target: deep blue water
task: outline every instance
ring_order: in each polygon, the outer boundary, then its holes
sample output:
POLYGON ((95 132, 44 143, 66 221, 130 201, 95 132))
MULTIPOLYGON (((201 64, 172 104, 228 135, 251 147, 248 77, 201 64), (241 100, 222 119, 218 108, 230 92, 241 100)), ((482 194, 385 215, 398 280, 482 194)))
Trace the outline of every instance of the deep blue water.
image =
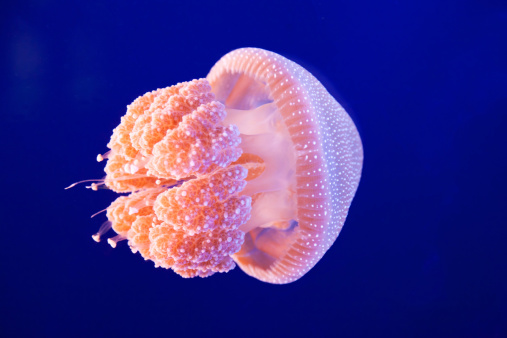
POLYGON ((317 1, 257 2, 88 1, 3 1, 0 5, 1 112, 0 117, 1 180, 0 337, 184 336, 219 337, 507 337, 507 181, 506 123, 507 119, 507 4, 503 1, 317 1), (240 47, 260 47, 288 57, 314 73, 349 111, 360 131, 366 154, 362 180, 341 236, 313 270, 297 282, 282 286, 265 284, 245 275, 240 269, 204 279, 184 280, 170 271, 155 268, 123 245, 114 250, 104 243, 96 244, 90 237, 105 219, 88 217, 107 206, 116 196, 108 191, 93 192, 81 186, 64 192, 63 187, 82 179, 103 177, 103 165, 95 161, 96 154, 106 152, 106 145, 127 104, 146 91, 205 76, 213 64, 225 53, 240 47))

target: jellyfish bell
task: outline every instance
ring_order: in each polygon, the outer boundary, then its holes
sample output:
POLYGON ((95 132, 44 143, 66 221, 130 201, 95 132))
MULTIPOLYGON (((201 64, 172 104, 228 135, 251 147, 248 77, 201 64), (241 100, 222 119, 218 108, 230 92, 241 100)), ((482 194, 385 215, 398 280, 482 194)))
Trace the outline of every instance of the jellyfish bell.
POLYGON ((147 93, 133 102, 112 135, 108 153, 97 157, 99 161, 106 159, 106 177, 102 183, 115 192, 129 194, 120 197, 107 208, 108 223, 93 237, 97 241, 111 227, 118 234, 109 241, 114 247, 119 240, 126 239, 131 249, 161 267, 170 268, 183 277, 209 276, 216 272, 226 272, 238 265, 247 274, 265 282, 283 284, 298 280, 315 265, 335 241, 343 225, 360 179, 363 159, 362 144, 356 128, 348 114, 313 76, 300 66, 275 53, 255 48, 243 48, 228 53, 217 62, 206 78, 182 83, 147 93))
POLYGON ((350 117, 314 76, 298 65, 275 53, 253 48, 246 48, 233 51, 223 57, 213 68, 207 77, 218 100, 224 103, 227 114, 225 122, 235 123, 244 137, 243 149, 264 158, 265 169, 264 174, 249 182, 244 190, 256 195, 252 208, 252 216, 248 222, 239 228, 245 231, 245 242, 240 251, 234 254, 233 258, 246 273, 263 281, 274 283, 287 283, 298 279, 311 269, 335 241, 343 225, 360 179, 363 159, 362 144, 356 128, 350 117))

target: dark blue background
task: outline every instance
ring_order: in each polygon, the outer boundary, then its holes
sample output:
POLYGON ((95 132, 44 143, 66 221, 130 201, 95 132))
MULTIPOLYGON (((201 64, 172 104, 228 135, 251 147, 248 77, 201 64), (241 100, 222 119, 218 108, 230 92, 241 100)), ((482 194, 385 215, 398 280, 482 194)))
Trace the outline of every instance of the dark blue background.
POLYGON ((340 337, 507 337, 506 205, 507 143, 505 138, 507 117, 507 4, 503 1, 316 1, 256 2, 89 1, 2 1, 0 6, 1 62, 0 122, 1 180, 0 337, 172 336, 262 337, 267 336, 340 337), (103 215, 90 220, 90 215, 106 207, 115 197, 110 191, 91 192, 81 186, 65 192, 62 188, 81 179, 103 177, 103 164, 96 163, 95 156, 106 151, 106 145, 127 104, 146 91, 205 76, 213 64, 224 54, 238 47, 259 47, 282 54, 312 71, 349 111, 359 128, 364 145, 365 160, 362 180, 345 226, 336 243, 311 272, 295 283, 283 286, 265 284, 245 275, 240 269, 208 278, 187 280, 132 255, 124 243, 114 250, 104 243, 96 244, 90 237, 105 219, 103 215))

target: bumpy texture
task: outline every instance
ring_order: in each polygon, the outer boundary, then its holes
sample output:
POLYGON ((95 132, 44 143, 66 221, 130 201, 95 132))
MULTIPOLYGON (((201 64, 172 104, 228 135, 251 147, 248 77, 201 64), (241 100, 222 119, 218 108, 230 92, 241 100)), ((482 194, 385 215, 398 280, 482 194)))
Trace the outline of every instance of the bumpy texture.
POLYGON ((105 181, 106 186, 115 192, 132 192, 140 189, 153 188, 159 185, 173 185, 179 180, 210 173, 219 168, 227 166, 241 156, 241 150, 238 146, 241 141, 237 127, 233 125, 225 126, 221 124, 226 114, 223 105, 216 100, 206 79, 200 79, 153 91, 141 96, 128 106, 126 115, 122 117, 120 125, 114 131, 108 146, 111 150, 105 170, 107 174, 105 181))
POLYGON ((217 101, 199 106, 192 114, 184 116, 178 127, 171 131, 159 142, 153 148, 153 158, 148 162, 149 174, 160 177, 181 179, 193 175, 208 173, 220 167, 224 167, 241 156, 241 149, 237 147, 241 140, 237 129, 233 124, 226 127, 219 124, 224 118, 226 114, 223 105, 217 101))
POLYGON ((107 216, 119 238, 125 238, 133 252, 139 252, 144 259, 153 261, 156 266, 172 269, 183 277, 206 277, 216 272, 227 272, 236 265, 230 256, 240 250, 245 234, 237 228, 247 222, 251 211, 251 197, 237 195, 245 187, 248 170, 239 164, 230 165, 241 157, 239 132, 236 126, 221 123, 226 115, 223 105, 215 99, 207 80, 200 79, 147 93, 128 106, 127 112, 114 132, 108 145, 111 151, 107 156, 105 184, 112 190, 130 195, 118 197, 107 210, 107 216))

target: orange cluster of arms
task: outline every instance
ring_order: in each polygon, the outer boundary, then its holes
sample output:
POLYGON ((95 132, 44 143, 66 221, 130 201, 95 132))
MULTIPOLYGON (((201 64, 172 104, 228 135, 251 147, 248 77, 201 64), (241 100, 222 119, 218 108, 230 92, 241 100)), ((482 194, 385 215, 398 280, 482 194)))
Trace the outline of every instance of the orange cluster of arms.
POLYGON ((111 228, 118 234, 107 241, 114 247, 118 241, 126 239, 131 250, 157 266, 169 269, 184 277, 206 277, 218 272, 226 272, 238 265, 247 274, 265 282, 283 284, 298 280, 315 265, 335 241, 344 223, 361 176, 363 153, 360 137, 351 118, 315 77, 295 63, 275 53, 255 48, 243 48, 228 53, 217 62, 206 78, 186 82, 144 94, 128 106, 119 126, 114 129, 106 154, 97 156, 98 161, 106 160, 106 178, 89 186, 94 190, 103 186, 121 194, 107 209, 107 221, 93 237, 97 242, 111 228))

